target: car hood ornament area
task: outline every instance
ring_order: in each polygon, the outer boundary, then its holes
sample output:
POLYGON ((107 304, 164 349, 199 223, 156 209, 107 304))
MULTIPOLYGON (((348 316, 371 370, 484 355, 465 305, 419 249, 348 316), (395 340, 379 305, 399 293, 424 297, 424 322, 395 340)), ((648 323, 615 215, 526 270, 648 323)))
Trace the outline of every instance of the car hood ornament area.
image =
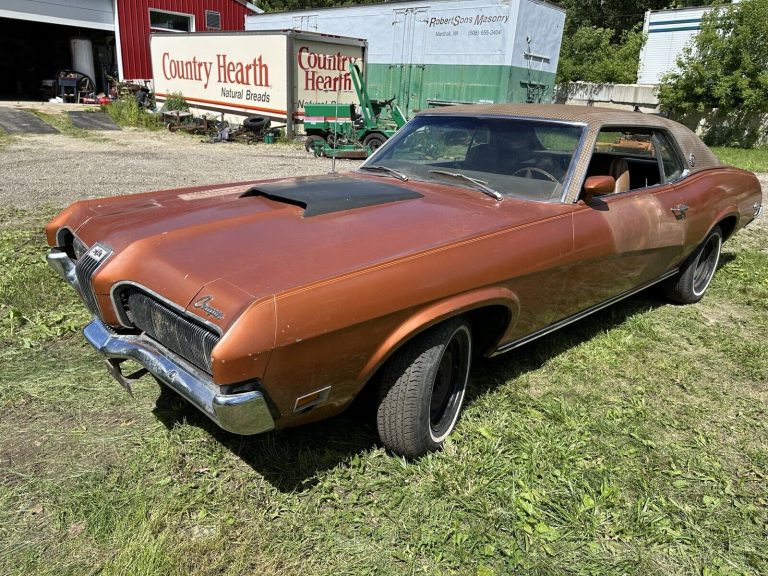
POLYGON ((193 303, 193 308, 200 309, 204 312, 209 316, 217 319, 218 320, 222 320, 224 317, 224 312, 208 304, 213 300, 213 296, 207 295, 200 298, 193 303))

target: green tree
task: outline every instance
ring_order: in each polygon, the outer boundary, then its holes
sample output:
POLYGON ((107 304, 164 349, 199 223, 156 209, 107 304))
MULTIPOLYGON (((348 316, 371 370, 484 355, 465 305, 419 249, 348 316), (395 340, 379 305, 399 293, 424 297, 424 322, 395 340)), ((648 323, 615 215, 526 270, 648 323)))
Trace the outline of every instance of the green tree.
POLYGON ((638 30, 630 30, 622 32, 617 38, 614 29, 584 26, 576 29, 573 34, 564 35, 557 75, 557 83, 567 83, 575 81, 585 81, 599 83, 632 83, 636 82, 639 54, 643 43, 644 35, 638 30))
POLYGON ((720 113, 742 115, 768 112, 768 0, 744 0, 737 4, 718 6, 703 19, 701 29, 690 47, 686 48, 677 62, 678 70, 665 75, 659 88, 659 98, 664 108, 677 113, 703 112, 716 107, 720 113))
POLYGON ((577 81, 601 83, 636 83, 640 52, 644 39, 641 31, 645 12, 650 10, 712 4, 712 0, 639 0, 632 2, 621 0, 559 0, 559 4, 566 9, 566 20, 556 82, 561 84, 577 81))
POLYGON ((276 12, 302 10, 312 10, 322 8, 366 4, 376 3, 381 0, 265 0, 254 3, 267 12, 276 12))

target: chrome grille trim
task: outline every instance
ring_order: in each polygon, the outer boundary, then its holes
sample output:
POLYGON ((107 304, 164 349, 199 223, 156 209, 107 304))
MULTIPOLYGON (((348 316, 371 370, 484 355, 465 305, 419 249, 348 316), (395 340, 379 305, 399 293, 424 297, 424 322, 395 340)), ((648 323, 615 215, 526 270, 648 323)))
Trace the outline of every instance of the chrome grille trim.
POLYGON ((75 269, 75 273, 80 291, 80 293, 88 309, 94 314, 100 317, 101 315, 96 295, 91 281, 93 275, 99 267, 111 254, 111 250, 101 246, 97 243, 81 258, 76 262, 75 269), (98 257, 94 254, 100 254, 98 257))
POLYGON ((125 300, 130 293, 134 291, 139 291, 147 295, 167 308, 182 316, 190 318, 193 321, 206 327, 211 331, 221 336, 223 335, 222 328, 205 319, 190 313, 183 307, 166 298, 149 288, 143 285, 132 281, 122 280, 114 283, 110 290, 110 298, 119 321, 122 326, 129 329, 134 328, 134 324, 128 316, 126 308, 125 300))
POLYGON ((211 374, 212 351, 219 340, 219 336, 203 326, 192 321, 148 295, 139 291, 131 291, 126 299, 133 324, 146 335, 205 372, 211 374))

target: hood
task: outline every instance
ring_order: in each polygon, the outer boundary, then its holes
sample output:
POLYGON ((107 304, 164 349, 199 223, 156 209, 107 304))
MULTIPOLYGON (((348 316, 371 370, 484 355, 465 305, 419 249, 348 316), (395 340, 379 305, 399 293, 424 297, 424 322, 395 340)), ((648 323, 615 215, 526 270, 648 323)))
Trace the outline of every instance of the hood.
POLYGON ((509 199, 499 203, 475 191, 418 182, 403 183, 374 176, 348 175, 306 178, 185 191, 171 191, 88 204, 92 216, 75 231, 89 245, 99 240, 114 250, 111 260, 93 278, 97 292, 107 293, 113 284, 130 280, 225 328, 242 309, 234 304, 237 294, 256 300, 456 242, 542 217, 535 205, 529 209, 520 209, 531 204, 509 199), (231 309, 218 308, 216 302, 232 302, 231 309))

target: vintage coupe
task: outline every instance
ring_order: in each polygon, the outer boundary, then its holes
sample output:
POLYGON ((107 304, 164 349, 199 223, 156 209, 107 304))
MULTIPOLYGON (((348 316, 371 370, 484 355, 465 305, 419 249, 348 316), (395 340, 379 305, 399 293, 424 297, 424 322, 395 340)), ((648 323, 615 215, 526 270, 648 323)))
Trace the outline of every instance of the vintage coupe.
POLYGON ((76 290, 95 318, 83 330, 88 341, 107 358, 108 371, 127 388, 147 370, 229 432, 249 435, 310 422, 342 412, 366 385, 377 386, 377 427, 386 448, 413 458, 440 447, 457 423, 473 356, 502 354, 658 282, 673 302, 692 303, 701 299, 717 267, 722 242, 757 217, 762 209, 761 188, 754 174, 723 165, 692 132, 678 124, 653 115, 595 108, 548 105, 482 105, 440 109, 419 114, 353 173, 190 188, 79 202, 59 214, 47 226, 50 265, 76 290), (121 363, 134 358, 145 369, 126 376, 121 363))

